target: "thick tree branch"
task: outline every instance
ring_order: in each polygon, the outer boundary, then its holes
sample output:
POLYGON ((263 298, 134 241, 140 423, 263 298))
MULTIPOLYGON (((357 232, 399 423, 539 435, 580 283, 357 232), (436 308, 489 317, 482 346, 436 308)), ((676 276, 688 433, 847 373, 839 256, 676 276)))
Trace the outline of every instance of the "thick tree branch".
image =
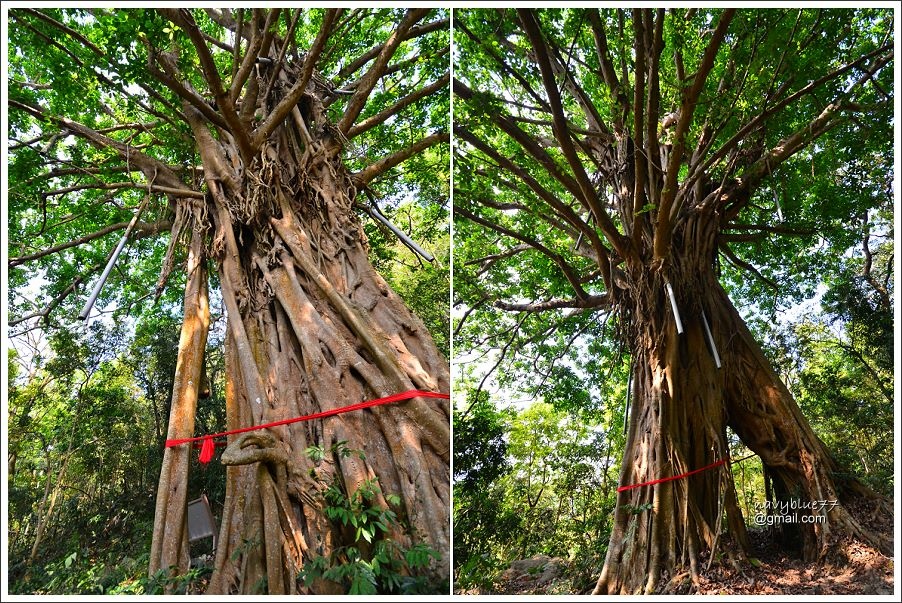
POLYGON ((428 14, 429 9, 409 9, 401 22, 383 46, 372 66, 361 80, 353 95, 346 106, 344 114, 336 125, 343 134, 347 134, 359 115, 376 84, 382 76, 385 69, 404 37, 418 21, 428 14))
POLYGON ((462 126, 455 126, 455 135, 470 144, 493 160, 500 166, 515 175, 523 182, 566 221, 587 238, 595 253, 595 260, 600 267, 607 287, 611 287, 610 276, 611 263, 610 256, 610 250, 604 246, 597 232, 576 213, 570 206, 559 199, 534 179, 528 172, 484 142, 462 126))
POLYGON ((687 183, 692 181, 700 174, 706 173, 713 164, 723 158, 744 139, 751 132, 763 124, 765 120, 804 96, 809 94, 825 83, 837 78, 868 60, 884 52, 892 51, 892 45, 885 45, 836 69, 825 75, 810 82, 805 86, 772 106, 768 107, 742 127, 687 178, 687 183))
MULTIPOLYGON (((617 77, 615 68, 611 59, 604 27, 598 9, 588 9, 587 11, 590 21, 597 54, 603 78, 608 88, 611 98, 621 106, 622 115, 627 115, 629 111, 629 102, 626 95, 622 92, 620 83, 617 77)), ((625 129, 621 116, 615 116, 615 130, 621 132, 625 129)))
POLYGON ((658 134, 660 106, 660 58, 664 48, 663 33, 663 25, 666 13, 664 9, 657 9, 656 18, 651 17, 651 11, 647 11, 647 18, 654 26, 653 41, 649 58, 648 89, 646 109, 646 154, 649 192, 652 203, 657 203, 661 200, 657 188, 661 174, 661 161, 658 134))
POLYGON ((456 215, 460 215, 499 233, 529 245, 552 260, 561 270, 566 278, 573 288, 578 299, 586 299, 588 295, 583 288, 576 270, 571 265, 567 263, 561 255, 554 252, 536 240, 504 227, 488 220, 462 207, 455 206, 454 210, 456 215))
POLYGON ((830 104, 814 119, 809 124, 782 140, 759 159, 746 168, 738 180, 738 186, 737 191, 747 199, 758 184, 775 170, 785 161, 818 137, 841 122, 841 116, 837 115, 841 109, 841 105, 837 103, 830 104))
MULTIPOLYGON (((524 169, 508 158, 502 155, 495 149, 477 137, 463 126, 455 126, 455 136, 467 142, 490 158, 500 167, 508 171, 519 179, 553 210, 557 213, 577 231, 594 243, 593 247, 600 248, 602 257, 609 258, 609 252, 603 245, 596 231, 583 220, 579 216, 570 206, 559 199, 544 187, 524 169)), ((571 232, 566 233, 572 236, 571 232)))
MULTIPOLYGON (((340 82, 354 73, 373 59, 379 56, 387 43, 375 46, 341 69, 333 81, 340 82)), ((405 41, 447 27, 450 21, 447 17, 420 26, 412 27, 401 36, 401 41, 405 41)))
POLYGON ((590 209, 606 238, 622 257, 626 257, 631 253, 627 241, 619 232, 608 214, 601 205, 581 161, 578 156, 568 129, 561 99, 549 58, 547 46, 533 14, 529 10, 521 9, 519 13, 522 25, 534 47, 552 113, 554 134, 559 143, 577 182, 583 205, 590 209))
POLYGON ((401 163, 416 154, 436 144, 449 141, 449 136, 447 132, 438 132, 427 136, 419 140, 411 145, 368 166, 352 175, 352 179, 358 188, 365 186, 380 175, 401 163))
MULTIPOLYGON (((504 74, 516 80, 527 94, 535 101, 542 111, 550 112, 551 110, 546 100, 537 93, 526 78, 517 70, 512 68, 496 50, 484 39, 476 35, 468 29, 465 23, 455 21, 455 32, 458 28, 465 33, 470 39, 481 46, 488 56, 490 56, 499 66, 504 74)), ((502 44, 504 40, 499 39, 497 43, 502 44)))
POLYGON ((59 189, 50 190, 42 193, 45 197, 56 196, 78 191, 87 190, 115 190, 126 189, 149 190, 152 192, 175 195, 183 197, 190 197, 203 199, 206 195, 200 191, 186 191, 180 188, 178 189, 156 185, 150 185, 129 181, 108 183, 98 182, 81 185, 76 185, 59 189))
POLYGON ((128 163, 137 166, 149 181, 159 182, 161 186, 169 187, 177 191, 176 196, 194 196, 195 192, 185 186, 172 170, 166 164, 139 151, 123 143, 110 138, 84 125, 67 118, 46 114, 41 108, 10 99, 9 105, 24 111, 40 119, 49 121, 57 126, 85 139, 95 146, 102 149, 108 148, 114 150, 128 163))
POLYGON ((229 126, 223 117, 218 113, 195 91, 186 83, 188 87, 179 82, 178 77, 174 71, 174 60, 172 65, 166 65, 170 61, 161 60, 161 56, 150 44, 146 38, 142 38, 146 45, 149 55, 149 62, 148 69, 152 75, 178 96, 189 103, 207 118, 210 122, 219 127, 228 130, 229 126))
MULTIPOLYGON (((393 64, 389 65, 382 74, 383 78, 408 68, 430 58, 435 58, 446 55, 450 50, 450 46, 443 46, 442 48, 433 53, 426 55, 417 54, 393 64)), ((346 84, 341 88, 334 88, 332 92, 322 99, 323 107, 328 107, 343 96, 350 94, 359 86, 363 77, 346 84)))
POLYGON ((704 53, 691 87, 682 99, 679 119, 674 136, 675 141, 667 168, 658 211, 653 250, 653 256, 656 261, 662 261, 669 254, 672 234, 672 225, 679 207, 673 205, 676 195, 679 170, 686 144, 686 136, 692 121, 697 103, 733 16, 735 15, 735 9, 725 9, 721 16, 704 53))
POLYGON ((507 311, 518 312, 527 312, 531 313, 557 309, 564 309, 568 308, 577 309, 593 309, 607 307, 610 302, 609 296, 605 294, 601 295, 590 295, 583 299, 563 300, 559 300, 555 299, 542 302, 524 303, 511 303, 500 301, 495 301, 493 305, 497 308, 507 311))
MULTIPOLYGON (((229 95, 233 104, 237 101, 246 82, 261 52, 267 48, 274 34, 272 30, 277 20, 281 9, 275 8, 270 10, 266 17, 262 33, 258 28, 257 9, 255 9, 252 18, 254 26, 251 38, 243 59, 230 86, 229 95)), ((236 47, 238 49, 240 37, 236 34, 236 47)))
POLYGON ((404 97, 390 107, 356 124, 347 132, 346 137, 350 139, 384 122, 418 100, 432 94, 448 85, 450 81, 450 72, 446 72, 443 76, 434 82, 404 97))
MULTIPOLYGON (((13 268, 23 264, 70 248, 79 246, 117 231, 127 228, 129 222, 121 222, 106 226, 94 232, 58 245, 47 248, 31 254, 9 258, 8 263, 9 267, 13 268)), ((136 222, 133 231, 138 239, 155 235, 169 229, 172 225, 168 220, 151 223, 136 222)))
POLYGON ((284 121, 305 93, 316 64, 323 50, 331 32, 332 24, 339 13, 341 9, 330 9, 325 12, 322 24, 318 33, 304 60, 301 74, 296 84, 292 87, 253 135, 253 146, 258 149, 276 127, 284 121))
POLYGON ((634 111, 633 135, 635 152, 633 159, 634 176, 632 202, 633 225, 632 238, 633 244, 638 250, 642 231, 641 223, 645 218, 645 213, 640 213, 646 204, 646 172, 647 162, 645 158, 645 103, 646 69, 647 56, 644 42, 646 26, 642 9, 633 9, 634 49, 635 58, 634 65, 635 76, 633 106, 634 111))
MULTIPOLYGON (((137 104, 142 110, 163 120, 175 127, 175 123, 170 116, 156 110, 148 105, 140 98, 131 93, 122 85, 110 79, 101 69, 94 65, 88 66, 67 46, 39 31, 17 14, 19 10, 10 13, 11 17, 19 22, 49 44, 59 49, 68 56, 78 65, 89 69, 98 81, 117 91, 137 104)), ((104 71, 115 72, 119 68, 111 63, 107 54, 80 34, 67 26, 34 9, 21 9, 22 12, 32 15, 73 38, 100 58, 104 60, 107 66, 104 71)), ((155 99, 181 118, 180 112, 166 99, 151 87, 139 82, 134 82, 149 96, 155 99)))
MULTIPOLYGON (((138 172, 142 171, 136 166, 120 165, 109 165, 111 166, 60 168, 55 168, 26 180, 22 183, 30 184, 38 181, 59 178, 64 176, 81 175, 93 177, 102 174, 110 175, 120 173, 138 172)), ((180 165, 168 165, 167 167, 173 172, 177 172, 187 169, 193 169, 202 170, 202 166, 193 168, 180 165)), ((106 129, 96 130, 102 133, 106 129)), ((101 183, 101 181, 95 178, 95 181, 101 183)), ((179 194, 185 194, 183 190, 179 194)), ((146 189, 146 186, 139 187, 146 189)))
POLYGON ((205 39, 188 9, 161 8, 157 11, 183 29, 191 40, 197 52, 203 74, 211 92, 215 99, 218 107, 234 138, 242 157, 246 164, 250 163, 253 153, 245 128, 240 120, 230 96, 224 89, 219 72, 205 39))
POLYGON ((290 23, 278 55, 273 65, 272 70, 263 93, 263 98, 268 98, 272 88, 279 76, 284 65, 284 57, 289 46, 294 43, 293 36, 300 17, 304 9, 298 7, 295 11, 290 23))
MULTIPOLYGON (((563 185, 574 198, 578 200, 582 199, 583 195, 578 183, 568 174, 564 172, 556 162, 536 140, 533 136, 522 130, 510 116, 493 111, 485 116, 497 125, 535 159, 556 180, 563 185)), ((455 78, 453 82, 453 90, 455 94, 465 101, 472 100, 475 94, 466 84, 455 78)))

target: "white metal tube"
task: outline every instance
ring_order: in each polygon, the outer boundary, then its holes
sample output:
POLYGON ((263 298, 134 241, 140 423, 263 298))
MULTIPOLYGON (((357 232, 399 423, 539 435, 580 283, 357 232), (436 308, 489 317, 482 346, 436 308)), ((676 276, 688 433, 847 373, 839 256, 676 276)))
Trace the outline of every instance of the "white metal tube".
POLYGON ((367 213, 390 229, 399 239, 414 251, 430 262, 434 261, 434 256, 433 256, 422 248, 408 236, 389 221, 377 211, 371 210, 367 208, 367 213))
POLYGON ((672 286, 669 282, 665 280, 665 285, 670 301, 674 315, 675 320, 678 334, 683 334, 683 326, 680 315, 675 298, 672 286))
POLYGON ((129 233, 127 232, 120 240, 105 268, 102 274, 98 280, 91 294, 79 316, 80 320, 86 320, 99 294, 126 242, 129 233))
POLYGON ((633 364, 631 359, 628 380, 628 386, 626 394, 626 400, 624 413, 623 432, 625 436, 628 429, 632 386, 633 376, 633 364))
POLYGON ((703 324, 711 349, 712 354, 717 368, 720 369, 721 367, 721 361, 706 317, 704 310, 702 312, 703 324))
POLYGON ((92 292, 83 309, 79 315, 79 319, 86 320, 94 304, 121 252, 124 247, 126 242, 150 198, 149 192, 126 228, 126 230, 110 258, 101 276, 97 282, 92 292))

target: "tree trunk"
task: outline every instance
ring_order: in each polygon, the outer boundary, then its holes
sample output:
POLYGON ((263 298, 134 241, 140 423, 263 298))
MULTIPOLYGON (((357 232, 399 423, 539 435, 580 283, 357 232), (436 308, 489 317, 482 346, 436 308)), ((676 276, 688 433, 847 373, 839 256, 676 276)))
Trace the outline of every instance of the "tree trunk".
MULTIPOLYGON (((789 526, 801 537, 803 558, 816 559, 828 549, 830 533, 843 530, 889 553, 892 545, 854 520, 845 506, 856 496, 877 497, 855 481, 839 482, 835 463, 800 412, 790 392, 779 379, 711 270, 715 220, 701 216, 688 220, 682 239, 675 237, 672 263, 666 270, 675 294, 683 329, 679 335, 662 271, 640 267, 629 272, 630 341, 634 368, 631 417, 620 480, 621 487, 684 474, 729 458, 726 427, 731 427, 747 447, 759 455, 772 478, 777 500, 799 504, 837 500, 837 505, 798 511, 799 523, 789 526), (703 313, 709 324, 723 367, 717 369, 704 326, 703 313)), ((680 479, 620 491, 608 553, 594 593, 627 594, 674 590, 698 579, 701 561, 722 552, 734 562, 748 551, 748 539, 728 462, 680 479)))
POLYGON ((26 565, 30 568, 35 560, 48 524, 52 519, 60 491, 62 487, 69 461, 72 455, 72 446, 71 441, 69 447, 63 458, 55 482, 52 482, 52 476, 50 472, 50 453, 47 454, 47 476, 43 498, 38 508, 38 519, 34 541, 26 565))
MULTIPOLYGON (((413 389, 448 392, 449 369, 421 320, 412 314, 370 265, 365 237, 353 207, 356 190, 340 158, 341 145, 321 112, 312 120, 320 129, 308 128, 301 115, 275 131, 239 179, 229 160, 239 151, 213 139, 194 109, 185 106, 201 151, 209 195, 205 206, 188 209, 196 222, 209 225, 210 255, 215 261, 228 318, 226 354, 226 401, 229 430, 310 414, 413 389)), ((399 521, 386 535, 402 549, 423 542, 442 556, 426 572, 436 584, 449 577, 449 408, 446 402, 417 398, 402 403, 268 429, 243 438, 231 437, 222 461, 227 464, 226 493, 215 567, 207 593, 293 593, 308 591, 296 579, 299 570, 314 558, 346 555, 346 546, 370 551, 370 544, 357 538, 354 530, 326 518, 323 490, 334 483, 349 497, 374 479, 379 490, 371 504, 395 512, 399 521), (305 452, 310 448, 360 450, 363 455, 331 453, 316 461, 305 452), (390 495, 398 495, 400 504, 389 504, 390 495)), ((309 590, 315 593, 343 592, 339 584, 317 579, 309 590)), ((175 560, 176 538, 168 554, 175 560)))
MULTIPOLYGON (((168 429, 168 439, 190 438, 193 434, 201 368, 210 321, 202 231, 195 226, 191 241, 187 269, 188 274, 184 299, 184 315, 179 344, 168 429)), ((150 574, 154 575, 160 569, 173 568, 180 574, 187 571, 189 558, 186 524, 187 482, 191 451, 189 446, 165 448, 158 487, 149 568, 150 574)))

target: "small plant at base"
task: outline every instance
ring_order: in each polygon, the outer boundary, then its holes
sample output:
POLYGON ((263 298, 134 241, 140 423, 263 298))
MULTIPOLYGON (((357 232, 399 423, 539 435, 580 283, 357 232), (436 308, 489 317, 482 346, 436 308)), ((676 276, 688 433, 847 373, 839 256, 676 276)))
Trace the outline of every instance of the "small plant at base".
POLYGON ((642 512, 650 510, 653 506, 651 502, 638 505, 624 504, 623 508, 627 510, 628 513, 636 515, 641 514, 642 512))
MULTIPOLYGON (((298 578, 308 587, 316 580, 323 579, 341 584, 348 588, 348 594, 375 594, 380 593, 413 594, 435 592, 425 577, 415 574, 427 567, 432 559, 438 559, 441 555, 421 542, 405 549, 389 537, 390 531, 400 525, 393 509, 381 507, 376 501, 380 492, 375 478, 363 482, 352 494, 346 494, 337 480, 327 486, 323 494, 326 504, 323 512, 333 524, 354 529, 354 544, 337 548, 327 556, 319 555, 308 561, 298 574, 298 578)), ((345 442, 337 442, 331 450, 343 459, 354 454, 363 459, 363 452, 348 449, 345 442)), ((307 455, 314 460, 323 460, 326 452, 320 447, 307 448, 307 455)), ((392 506, 400 505, 400 496, 388 494, 383 497, 392 506)))

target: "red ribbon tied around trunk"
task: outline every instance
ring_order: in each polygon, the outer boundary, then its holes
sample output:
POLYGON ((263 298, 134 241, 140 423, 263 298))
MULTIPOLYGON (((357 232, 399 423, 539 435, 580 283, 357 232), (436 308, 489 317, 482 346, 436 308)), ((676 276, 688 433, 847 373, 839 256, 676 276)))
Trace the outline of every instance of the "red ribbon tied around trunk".
POLYGON ((641 487, 654 485, 660 483, 682 479, 701 472, 717 467, 726 463, 729 459, 725 458, 700 468, 681 474, 673 476, 656 479, 645 482, 623 486, 617 488, 618 493, 632 489, 641 487))
POLYGON ((197 437, 166 440, 165 445, 168 448, 189 443, 195 446, 202 442, 199 458, 199 462, 206 464, 212 460, 216 445, 225 445, 225 443, 214 442, 215 439, 237 434, 310 420, 332 416, 356 410, 403 401, 414 398, 433 398, 450 399, 449 394, 418 390, 409 390, 404 392, 381 398, 369 400, 363 402, 293 418, 206 435, 197 437))

